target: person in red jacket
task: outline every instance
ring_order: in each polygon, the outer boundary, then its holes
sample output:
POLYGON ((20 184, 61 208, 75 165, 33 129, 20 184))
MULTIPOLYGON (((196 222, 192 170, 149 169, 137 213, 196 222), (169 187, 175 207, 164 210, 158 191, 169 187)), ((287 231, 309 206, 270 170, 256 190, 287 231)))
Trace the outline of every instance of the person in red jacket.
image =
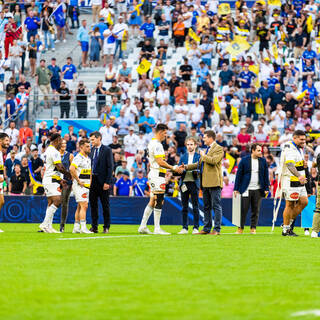
POLYGON ((10 45, 12 45, 16 35, 17 27, 12 16, 8 18, 8 23, 6 24, 4 29, 5 35, 5 39, 4 43, 5 49, 5 59, 7 59, 9 54, 9 49, 10 45))
POLYGON ((23 121, 23 126, 19 131, 19 142, 21 146, 25 144, 27 142, 27 138, 29 138, 29 136, 32 140, 33 136, 33 132, 31 128, 29 126, 29 122, 26 120, 23 121))

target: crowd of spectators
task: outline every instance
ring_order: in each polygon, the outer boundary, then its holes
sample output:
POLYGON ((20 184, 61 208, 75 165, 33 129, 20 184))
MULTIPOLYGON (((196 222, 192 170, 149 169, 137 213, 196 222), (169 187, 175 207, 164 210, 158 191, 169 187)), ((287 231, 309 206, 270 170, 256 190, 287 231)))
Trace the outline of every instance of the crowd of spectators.
MULTIPOLYGON (((30 63, 28 77, 35 77, 36 85, 44 95, 44 108, 50 108, 59 104, 62 117, 69 118, 71 101, 75 101, 78 118, 88 118, 88 96, 96 96, 96 108, 101 124, 102 143, 112 148, 115 161, 115 176, 114 195, 148 195, 146 179, 148 171, 146 147, 153 135, 153 128, 161 121, 169 126, 169 134, 164 146, 169 164, 178 164, 181 156, 186 150, 184 143, 187 136, 194 136, 203 148, 202 135, 207 127, 213 128, 217 134, 217 143, 224 147, 225 155, 223 162, 224 185, 223 197, 231 197, 234 177, 239 160, 250 152, 250 144, 257 141, 263 145, 263 152, 269 166, 271 186, 274 195, 281 146, 292 138, 292 132, 297 129, 305 130, 308 135, 306 158, 311 174, 311 180, 315 182, 315 174, 310 163, 320 151, 319 69, 318 38, 320 27, 319 3, 312 0, 274 1, 257 0, 250 9, 244 0, 237 1, 235 10, 222 11, 218 1, 159 1, 154 5, 146 0, 142 2, 92 0, 92 26, 85 19, 81 18, 78 1, 62 2, 65 15, 65 25, 57 25, 50 15, 61 2, 54 3, 50 1, 20 5, 7 4, 2 6, 0 17, 5 52, 0 57, 0 78, 7 96, 4 108, 12 143, 7 158, 12 162, 10 173, 20 175, 14 162, 23 151, 30 161, 33 152, 26 153, 36 135, 22 140, 13 125, 21 126, 31 87, 30 83, 26 81, 25 58, 27 53, 30 63), (80 67, 73 65, 72 57, 68 57, 64 65, 58 66, 55 59, 46 61, 46 50, 55 50, 55 43, 64 42, 66 32, 72 32, 73 27, 78 29, 75 33, 82 55, 80 67), (97 79, 96 88, 88 88, 84 80, 77 80, 78 70, 96 66, 105 67, 105 79, 97 79), (138 64, 133 64, 125 57, 127 40, 134 40, 140 49, 135 59, 138 64), (6 84, 3 75, 6 69, 13 73, 6 84), (14 40, 19 25, 23 25, 23 32, 14 40), (172 54, 181 52, 181 56, 172 63, 172 54), (145 71, 136 73, 138 65, 144 67, 145 71), (241 43, 249 44, 245 49, 239 49, 241 43), (56 101, 48 98, 51 93, 55 94, 56 101)), ((44 121, 38 129, 36 148, 40 160, 48 135, 58 127, 56 118, 53 128, 47 128, 44 121)), ((65 137, 68 152, 77 153, 77 142, 88 134, 81 129, 76 135, 72 129, 65 137)), ((177 179, 167 172, 167 195, 178 195, 177 179)), ((25 121, 21 129, 29 126, 25 121)), ((26 181, 27 190, 31 182, 26 181)))

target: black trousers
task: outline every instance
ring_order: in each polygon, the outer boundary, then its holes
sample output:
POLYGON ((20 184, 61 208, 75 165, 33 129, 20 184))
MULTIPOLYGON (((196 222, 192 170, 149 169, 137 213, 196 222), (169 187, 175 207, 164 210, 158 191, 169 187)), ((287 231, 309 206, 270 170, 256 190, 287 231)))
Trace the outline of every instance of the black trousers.
POLYGON ((260 210, 260 206, 262 198, 261 191, 260 189, 256 190, 249 190, 249 196, 247 197, 242 197, 241 200, 241 228, 243 229, 245 225, 247 214, 249 210, 250 206, 251 208, 251 218, 250 227, 255 229, 258 223, 259 214, 260 210))
POLYGON ((191 197, 193 212, 194 227, 195 229, 199 229, 199 211, 198 196, 199 190, 197 187, 195 182, 184 182, 187 188, 187 191, 183 192, 181 190, 182 211, 182 226, 184 229, 188 229, 188 213, 189 201, 189 197, 191 197))
POLYGON ((96 175, 92 175, 92 182, 90 187, 89 198, 90 206, 91 210, 92 224, 92 228, 97 230, 98 226, 98 216, 99 218, 98 209, 98 199, 100 198, 101 203, 103 211, 104 224, 104 228, 110 229, 110 215, 109 194, 109 190, 103 190, 103 185, 100 184, 96 175))
POLYGON ((70 103, 68 102, 61 102, 60 100, 60 118, 64 118, 64 113, 66 116, 66 118, 69 118, 70 108, 70 103))

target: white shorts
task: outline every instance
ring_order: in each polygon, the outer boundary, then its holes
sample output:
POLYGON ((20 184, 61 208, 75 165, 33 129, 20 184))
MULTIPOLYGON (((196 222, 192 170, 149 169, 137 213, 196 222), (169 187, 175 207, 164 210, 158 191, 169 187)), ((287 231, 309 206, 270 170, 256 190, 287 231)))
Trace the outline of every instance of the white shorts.
POLYGON ((72 190, 74 194, 76 202, 78 203, 81 202, 88 202, 89 194, 89 189, 84 187, 80 187, 78 184, 74 183, 72 187, 72 190))
POLYGON ((66 87, 67 86, 69 90, 73 90, 74 85, 74 81, 71 79, 64 79, 62 80, 66 83, 66 87))
POLYGON ((52 183, 47 183, 43 182, 43 186, 45 191, 46 197, 61 196, 61 188, 60 184, 56 182, 52 183))
POLYGON ((153 193, 155 193, 164 192, 166 188, 166 184, 165 177, 159 177, 159 172, 154 172, 150 171, 148 177, 148 182, 150 187, 150 191, 153 193))
POLYGON ((290 201, 298 201, 300 197, 307 197, 307 192, 305 186, 299 187, 291 187, 290 184, 290 178, 284 178, 283 180, 282 187, 282 191, 284 195, 285 200, 290 201))
POLYGON ((113 55, 115 52, 115 45, 110 45, 112 46, 104 46, 103 49, 103 54, 106 55, 113 55))

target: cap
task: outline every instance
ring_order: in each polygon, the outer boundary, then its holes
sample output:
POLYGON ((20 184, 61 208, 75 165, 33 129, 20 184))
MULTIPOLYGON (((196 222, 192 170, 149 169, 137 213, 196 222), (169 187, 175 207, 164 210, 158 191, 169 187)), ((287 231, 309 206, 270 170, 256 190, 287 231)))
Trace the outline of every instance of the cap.
POLYGON ((125 175, 130 176, 130 174, 128 170, 124 170, 122 173, 125 175))
POLYGON ((150 111, 150 108, 148 106, 147 109, 146 107, 144 111, 150 111))
POLYGON ((38 150, 38 148, 34 145, 32 145, 30 149, 32 151, 38 150))
POLYGON ((13 18, 13 14, 10 12, 9 12, 5 14, 5 18, 13 18))
POLYGON ((204 64, 206 63, 202 60, 201 59, 200 64, 204 64))
POLYGON ((242 124, 241 129, 246 129, 247 128, 244 124, 243 126, 242 124))
POLYGON ((232 62, 234 62, 238 60, 236 58, 232 58, 232 62))
POLYGON ((139 173, 143 173, 143 169, 138 169, 137 173, 138 172, 139 173))
POLYGON ((127 160, 125 156, 122 156, 121 159, 122 162, 127 162, 127 160))
POLYGON ((111 121, 112 120, 115 120, 117 118, 114 116, 110 116, 111 121))
POLYGON ((185 82, 182 78, 180 81, 181 84, 181 82, 185 82))
POLYGON ((102 17, 98 20, 100 21, 104 21, 104 18, 102 17))
POLYGON ((270 58, 269 57, 265 57, 264 60, 270 61, 270 58))
POLYGON ((134 131, 134 129, 135 131, 134 126, 130 126, 129 129, 129 131, 134 131))
POLYGON ((16 151, 12 150, 11 149, 10 154, 16 154, 16 151))
POLYGON ((239 23, 245 23, 245 21, 244 20, 240 20, 239 23))
POLYGON ((290 63, 286 62, 285 61, 284 66, 289 66, 289 64, 290 63))

